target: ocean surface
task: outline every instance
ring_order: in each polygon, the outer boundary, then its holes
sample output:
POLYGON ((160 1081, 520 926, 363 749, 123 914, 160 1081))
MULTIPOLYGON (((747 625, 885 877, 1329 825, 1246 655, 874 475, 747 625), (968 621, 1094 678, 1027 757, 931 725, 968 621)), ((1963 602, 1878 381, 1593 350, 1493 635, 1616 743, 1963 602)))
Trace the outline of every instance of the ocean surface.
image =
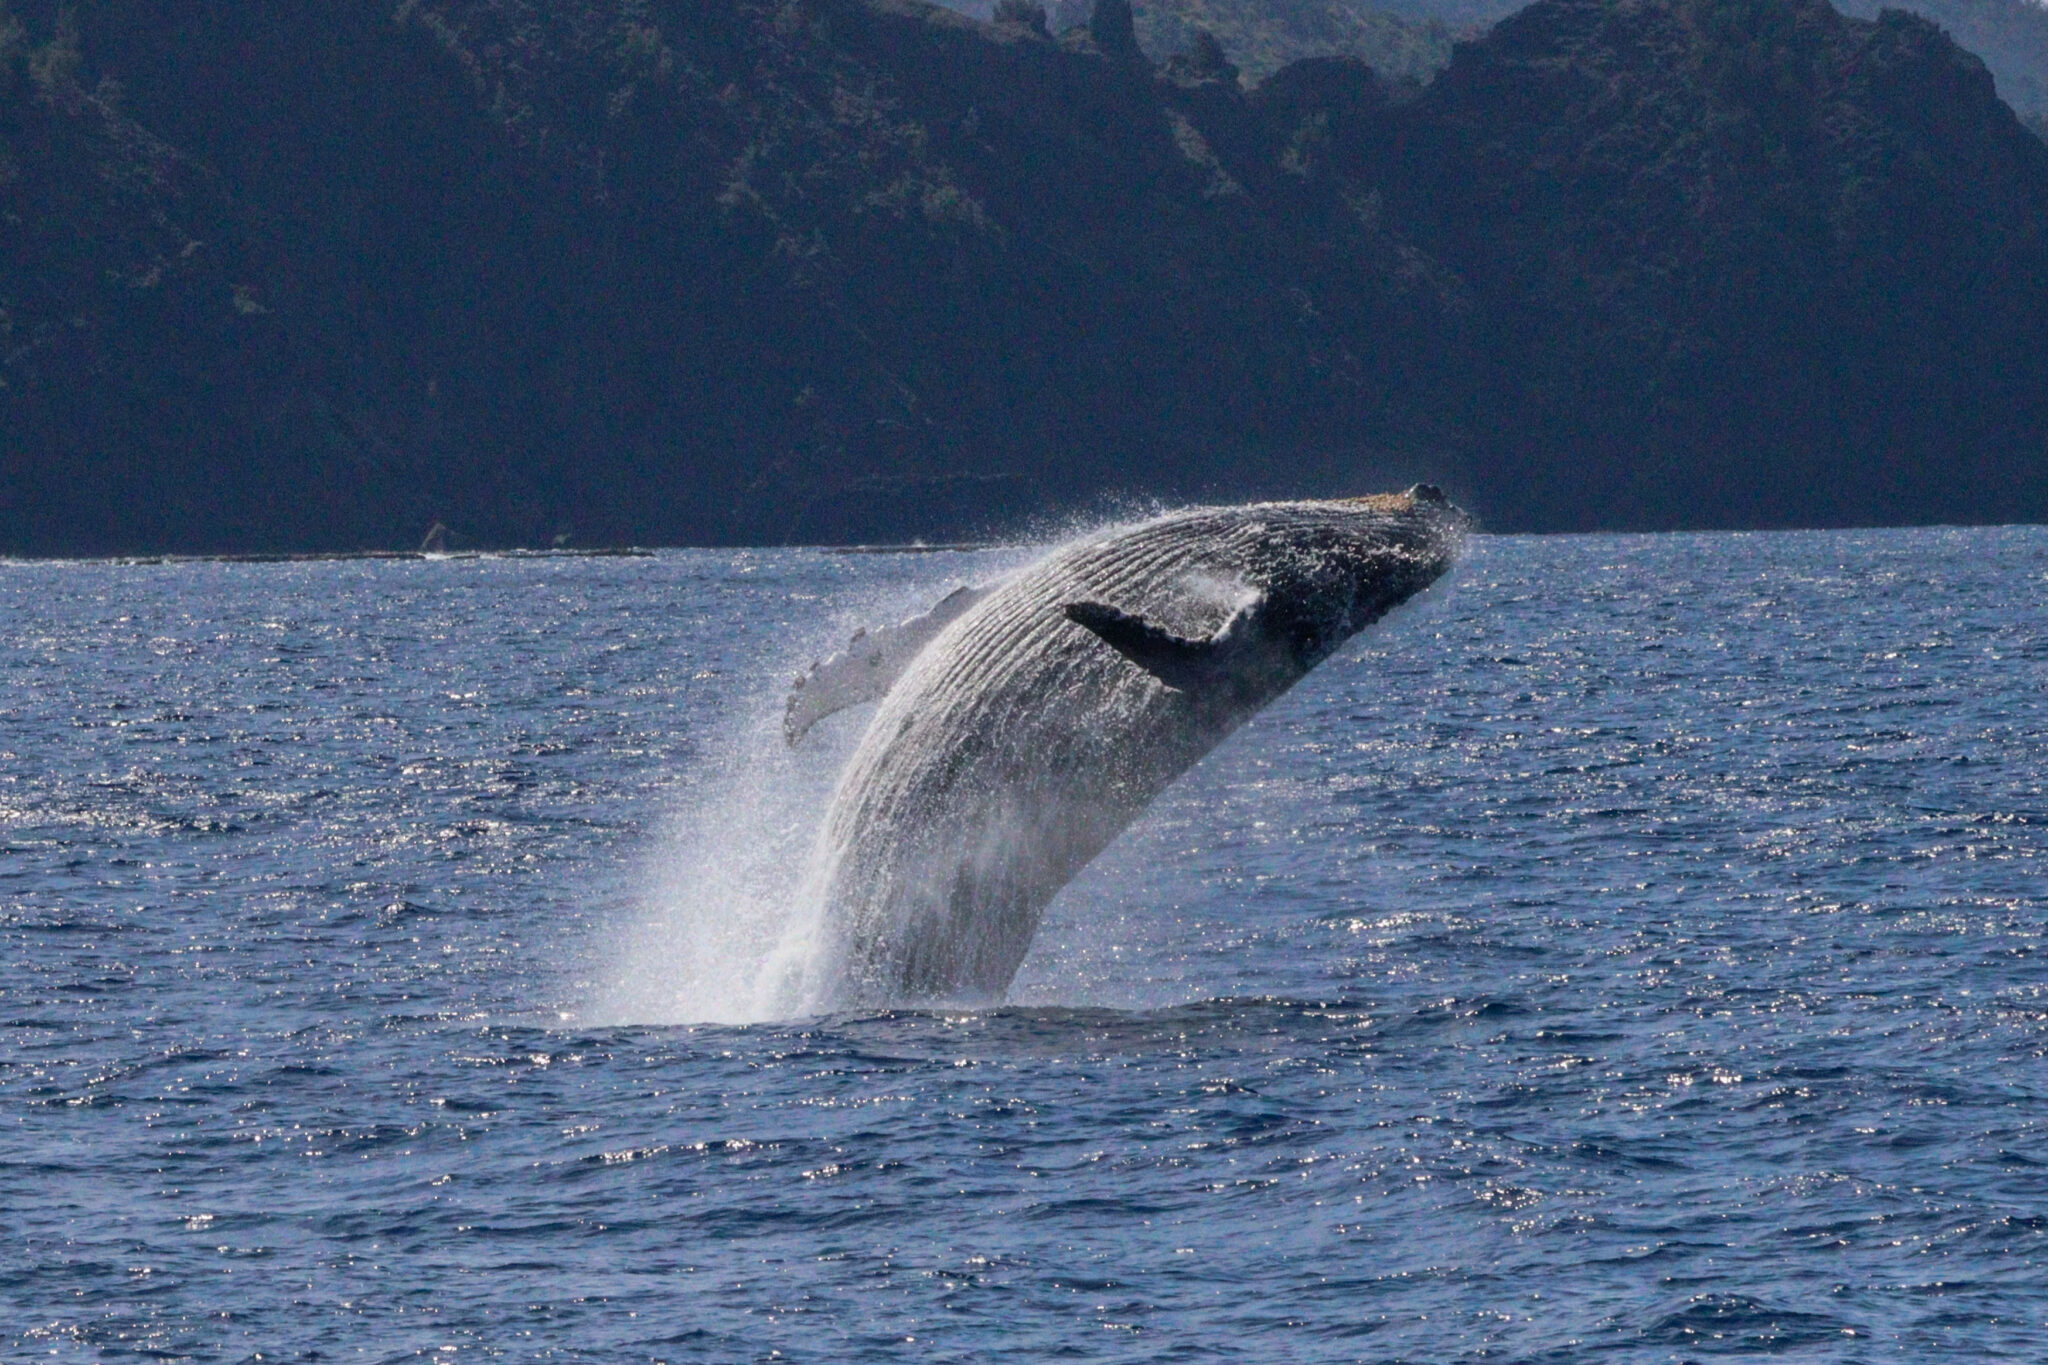
POLYGON ((1363 1361, 2048 1360, 2048 530, 2012 529, 1474 540, 1455 578, 1354 643, 1195 770, 1056 902, 1005 1008, 762 1020, 756 992, 833 777, 865 716, 835 717, 792 755, 777 732, 788 678, 849 635, 1032 558, 1032 548, 895 556, 776 551, 267 564, 0 564, 0 1359, 11 1361, 1363 1361))

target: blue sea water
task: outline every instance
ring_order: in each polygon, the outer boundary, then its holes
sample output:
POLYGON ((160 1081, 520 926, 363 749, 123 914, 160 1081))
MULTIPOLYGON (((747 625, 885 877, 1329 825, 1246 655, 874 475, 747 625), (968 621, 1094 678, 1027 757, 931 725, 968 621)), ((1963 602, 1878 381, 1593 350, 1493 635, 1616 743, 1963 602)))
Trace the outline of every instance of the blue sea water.
POLYGON ((762 1020, 752 993, 857 714, 830 722, 793 756, 775 735, 781 685, 838 637, 1016 564, 1029 550, 885 557, 782 551, 397 562, 0 565, 0 1359, 197 1361, 1591 1361, 2048 1359, 2048 605, 2048 531, 2012 529, 1474 540, 1454 582, 1357 641, 1193 772, 1056 903, 1005 1009, 762 1020))

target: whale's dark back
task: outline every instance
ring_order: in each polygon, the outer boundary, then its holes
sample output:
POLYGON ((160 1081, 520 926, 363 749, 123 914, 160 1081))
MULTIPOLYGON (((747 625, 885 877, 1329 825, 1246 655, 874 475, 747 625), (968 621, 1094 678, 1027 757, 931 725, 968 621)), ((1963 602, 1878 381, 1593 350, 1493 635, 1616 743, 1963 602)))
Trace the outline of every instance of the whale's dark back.
POLYGON ((1055 552, 988 596, 933 640, 882 702, 837 789, 819 853, 826 922, 817 1005, 835 1007, 927 1000, 993 1000, 1006 989, 1051 898, 1172 781, 1357 631, 1438 577, 1450 563, 1464 523, 1441 502, 1399 495, 1354 501, 1269 504, 1178 513, 1055 552), (1272 645, 1216 686, 1170 687, 1068 617, 1069 604, 1100 602, 1190 641, 1212 636, 1241 613, 1254 612, 1272 645))

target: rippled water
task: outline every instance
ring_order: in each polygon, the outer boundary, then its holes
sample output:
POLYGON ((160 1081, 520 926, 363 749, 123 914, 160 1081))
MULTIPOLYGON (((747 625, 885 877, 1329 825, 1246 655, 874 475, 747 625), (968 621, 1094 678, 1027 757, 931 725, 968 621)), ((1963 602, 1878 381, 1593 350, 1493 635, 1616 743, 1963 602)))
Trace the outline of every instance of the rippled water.
POLYGON ((1018 554, 851 557, 804 552, 274 565, 0 565, 0 1352, 6 1359, 748 1361, 1067 1359, 1343 1361, 2048 1358, 2048 983, 2042 951, 2048 818, 2048 531, 2021 530, 1477 540, 1456 582, 1335 659, 1198 769, 1058 902, 1006 1009, 740 1024, 749 985, 854 716, 791 758, 774 741, 778 683, 860 621, 904 614, 1018 554))

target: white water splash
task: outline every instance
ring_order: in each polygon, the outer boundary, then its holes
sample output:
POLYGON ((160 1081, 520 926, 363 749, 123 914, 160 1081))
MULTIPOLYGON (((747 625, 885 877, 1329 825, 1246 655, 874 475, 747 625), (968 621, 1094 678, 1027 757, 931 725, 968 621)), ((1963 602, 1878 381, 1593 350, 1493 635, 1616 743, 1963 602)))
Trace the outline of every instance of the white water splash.
POLYGON ((822 745, 791 751, 783 743, 772 707, 760 714, 693 769, 688 792, 648 860, 640 919, 623 934, 610 977, 590 1009, 591 1022, 602 1024, 741 1023, 789 1016, 797 1005, 790 989, 805 963, 776 960, 776 950, 806 913, 804 877, 819 820, 829 798, 837 758, 822 745))
POLYGON ((822 720, 794 749, 783 739, 782 716, 791 680, 815 659, 844 648, 854 630, 898 621, 920 613, 961 583, 990 584, 1044 551, 1041 546, 935 558, 928 578, 860 592, 797 631, 779 655, 758 661, 756 680, 701 732, 712 736, 709 748, 683 776, 683 792, 657 837, 640 880, 639 911, 603 954, 598 989, 577 1018, 592 1025, 760 1022, 806 1016, 820 997, 822 899, 815 862, 817 840, 840 771, 865 729, 872 707, 864 705, 822 720))

